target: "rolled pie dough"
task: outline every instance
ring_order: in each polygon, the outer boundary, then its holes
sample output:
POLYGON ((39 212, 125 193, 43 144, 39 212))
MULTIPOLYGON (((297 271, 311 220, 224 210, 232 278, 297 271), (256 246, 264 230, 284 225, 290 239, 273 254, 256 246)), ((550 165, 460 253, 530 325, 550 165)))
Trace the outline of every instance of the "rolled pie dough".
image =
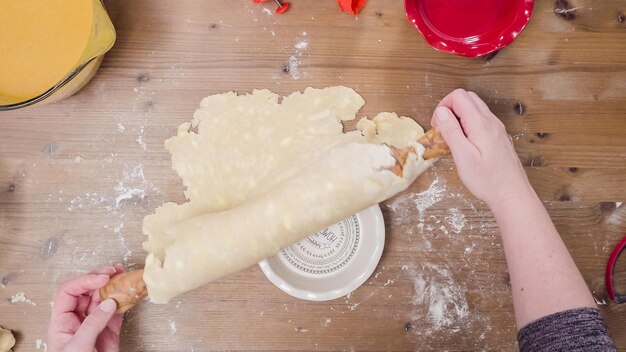
POLYGON ((268 90, 255 90, 252 94, 240 95, 232 92, 210 96, 203 99, 191 123, 182 123, 176 136, 166 140, 165 147, 171 153, 173 169, 182 177, 188 202, 183 204, 166 203, 144 219, 143 230, 148 237, 143 247, 149 253, 146 259, 144 277, 150 297, 155 303, 165 303, 175 296, 196 288, 221 277, 248 267, 311 234, 365 208, 389 198, 408 187, 434 161, 421 158, 425 148, 416 142, 425 132, 414 120, 391 113, 381 113, 372 120, 361 118, 355 131, 344 133, 342 121, 353 120, 364 103, 363 98, 350 88, 338 86, 321 89, 309 88, 282 98, 268 90), (396 163, 389 146, 400 148, 414 146, 416 153, 410 153, 401 177, 388 170, 396 163))

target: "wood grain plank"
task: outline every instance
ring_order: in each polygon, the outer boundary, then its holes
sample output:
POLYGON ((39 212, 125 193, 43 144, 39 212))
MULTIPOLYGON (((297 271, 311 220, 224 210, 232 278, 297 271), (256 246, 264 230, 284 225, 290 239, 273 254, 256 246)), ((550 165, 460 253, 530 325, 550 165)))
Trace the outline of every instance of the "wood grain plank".
MULTIPOLYGON (((458 86, 477 91, 508 128, 528 175, 599 302, 608 301, 602 279, 607 254, 626 231, 626 119, 626 45, 626 22, 619 20, 626 10, 621 0, 571 0, 559 15, 554 1, 537 1, 530 24, 512 45, 487 58, 469 59, 434 52, 405 20, 402 1, 370 0, 358 19, 339 12, 334 1, 293 1, 293 10, 282 16, 269 16, 258 6, 246 2, 230 7, 219 1, 105 1, 119 37, 94 80, 75 96, 52 105, 1 113, 0 159, 0 325, 19 331, 17 351, 33 351, 36 339, 44 339, 54 292, 62 281, 95 266, 123 261, 129 269, 143 265, 141 219, 164 201, 184 202, 180 180, 176 177, 162 143, 176 132, 177 125, 190 119, 200 100, 206 95, 228 91, 248 92, 255 88, 269 88, 283 95, 310 86, 346 85, 356 89, 368 102, 359 115, 373 116, 381 111, 395 111, 428 126, 432 111, 441 98, 458 86), (132 186, 143 190, 143 196, 117 202, 119 195, 132 186), (300 61, 298 78, 283 69, 292 55, 300 61), (17 292, 24 292, 36 305, 9 302, 17 292), (309 44, 305 51, 293 47, 303 40, 309 44)), ((244 351, 299 351, 517 350, 508 276, 496 225, 490 211, 464 188, 450 159, 441 160, 401 195, 382 204, 388 234, 384 255, 374 275, 351 296, 328 302, 306 302, 289 297, 270 284, 256 267, 187 293, 168 305, 143 304, 127 314, 122 337, 123 351, 235 350, 244 351), (428 196, 428 190, 440 190, 442 197, 420 213, 411 199, 428 196), (447 295, 418 300, 421 284, 447 295), (445 305, 438 315, 436 297, 445 305)), ((623 306, 607 304, 601 306, 618 347, 626 347, 623 306)))

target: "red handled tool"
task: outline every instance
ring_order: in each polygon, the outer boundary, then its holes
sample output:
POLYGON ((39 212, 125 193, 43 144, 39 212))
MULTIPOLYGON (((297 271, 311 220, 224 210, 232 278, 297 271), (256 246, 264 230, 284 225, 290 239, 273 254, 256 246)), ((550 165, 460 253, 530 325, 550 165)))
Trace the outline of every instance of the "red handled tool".
MULTIPOLYGON (((284 2, 280 0, 274 0, 278 6, 276 10, 275 11, 276 14, 281 14, 285 12, 289 9, 290 5, 290 3, 288 2, 284 2)), ((258 4, 266 2, 268 0, 253 0, 253 2, 258 4)))
POLYGON ((606 269, 605 276, 606 285, 609 297, 613 301, 618 304, 626 302, 626 294, 615 293, 614 282, 614 276, 615 268, 617 261, 619 257, 626 247, 626 237, 625 235, 613 250, 609 258, 606 269))

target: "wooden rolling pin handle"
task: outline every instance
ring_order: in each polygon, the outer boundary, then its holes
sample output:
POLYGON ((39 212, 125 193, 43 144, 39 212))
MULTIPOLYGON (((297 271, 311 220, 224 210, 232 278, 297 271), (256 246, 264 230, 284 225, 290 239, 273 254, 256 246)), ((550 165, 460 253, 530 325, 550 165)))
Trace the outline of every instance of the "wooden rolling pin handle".
POLYGON ((148 295, 147 289, 143 277, 144 269, 135 271, 123 273, 113 276, 105 286, 99 289, 99 293, 102 300, 110 298, 114 300, 117 304, 117 313, 124 313, 148 295))

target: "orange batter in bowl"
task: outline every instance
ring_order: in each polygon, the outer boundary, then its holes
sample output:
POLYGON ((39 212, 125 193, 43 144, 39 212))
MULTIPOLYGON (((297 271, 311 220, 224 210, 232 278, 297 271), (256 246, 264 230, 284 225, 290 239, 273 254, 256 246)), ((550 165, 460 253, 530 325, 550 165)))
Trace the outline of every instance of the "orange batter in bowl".
MULTIPOLYGON (((0 0, 0 105, 20 103, 39 96, 62 82, 80 66, 97 56, 103 54, 102 48, 109 49, 114 39, 114 31, 99 0, 0 0), (111 34, 104 37, 98 33, 97 21, 103 18, 103 12, 111 34)), ((106 33, 107 25, 102 25, 99 30, 106 33)))

